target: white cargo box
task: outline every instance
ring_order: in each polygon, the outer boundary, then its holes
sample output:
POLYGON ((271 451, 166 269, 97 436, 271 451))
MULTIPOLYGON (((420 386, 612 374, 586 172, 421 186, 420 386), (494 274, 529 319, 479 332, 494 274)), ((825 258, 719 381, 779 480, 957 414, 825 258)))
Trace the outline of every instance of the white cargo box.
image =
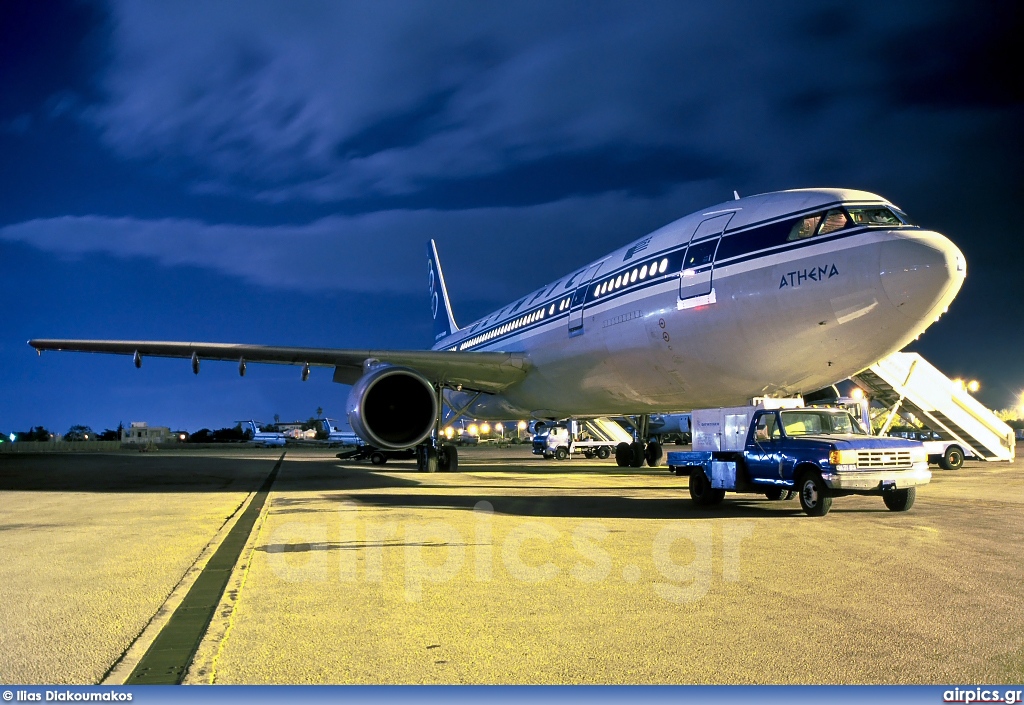
POLYGON ((691 417, 692 437, 692 451, 743 451, 750 422, 754 412, 759 409, 792 408, 803 408, 803 400, 799 398, 754 398, 755 404, 748 406, 693 410, 691 417))

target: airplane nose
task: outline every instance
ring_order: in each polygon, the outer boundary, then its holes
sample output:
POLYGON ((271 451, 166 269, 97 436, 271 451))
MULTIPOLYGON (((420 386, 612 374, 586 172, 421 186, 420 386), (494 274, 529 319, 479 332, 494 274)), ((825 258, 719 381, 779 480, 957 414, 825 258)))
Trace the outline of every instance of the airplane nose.
POLYGON ((918 320, 930 316, 938 308, 938 314, 947 307, 959 290, 966 275, 966 260, 957 246, 940 233, 928 231, 894 232, 893 238, 882 245, 880 263, 880 277, 883 290, 895 308, 910 319, 918 320))

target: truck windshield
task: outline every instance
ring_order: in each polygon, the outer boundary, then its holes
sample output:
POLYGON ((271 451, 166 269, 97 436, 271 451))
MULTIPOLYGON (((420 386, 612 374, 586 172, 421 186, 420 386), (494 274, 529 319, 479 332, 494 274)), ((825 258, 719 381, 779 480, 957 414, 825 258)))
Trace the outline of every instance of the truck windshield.
POLYGON ((867 435, 858 421, 845 411, 834 411, 807 409, 781 411, 782 424, 788 436, 793 436, 825 434, 848 434, 867 435))

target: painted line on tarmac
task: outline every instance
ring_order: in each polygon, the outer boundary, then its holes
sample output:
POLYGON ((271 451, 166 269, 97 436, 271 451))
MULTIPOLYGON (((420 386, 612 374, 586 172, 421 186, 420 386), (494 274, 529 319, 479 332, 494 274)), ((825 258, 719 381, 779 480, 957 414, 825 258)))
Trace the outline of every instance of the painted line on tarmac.
POLYGON ((178 607, 125 681, 125 685, 148 684, 180 684, 208 628, 238 560, 261 513, 285 457, 283 452, 271 472, 237 520, 199 575, 178 607))

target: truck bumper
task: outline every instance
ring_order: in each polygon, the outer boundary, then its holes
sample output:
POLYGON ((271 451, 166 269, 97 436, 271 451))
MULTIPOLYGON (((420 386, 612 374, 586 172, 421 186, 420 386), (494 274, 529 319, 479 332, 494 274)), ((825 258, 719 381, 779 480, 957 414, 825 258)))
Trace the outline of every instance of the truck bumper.
POLYGON ((928 484, 932 476, 926 462, 915 464, 912 468, 904 469, 858 471, 823 473, 822 477, 826 485, 833 490, 864 492, 882 491, 888 489, 903 489, 928 484))

